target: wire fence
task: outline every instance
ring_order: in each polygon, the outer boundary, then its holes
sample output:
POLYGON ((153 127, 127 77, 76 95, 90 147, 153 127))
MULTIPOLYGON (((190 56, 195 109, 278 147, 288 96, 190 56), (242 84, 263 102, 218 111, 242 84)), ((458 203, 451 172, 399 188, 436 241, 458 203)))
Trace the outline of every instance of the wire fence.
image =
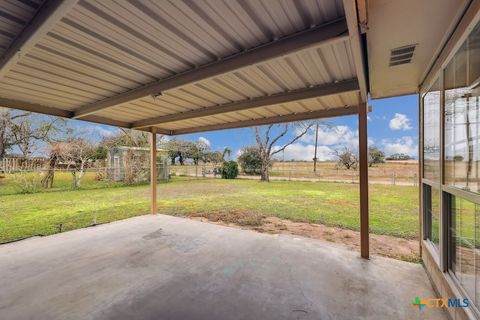
MULTIPOLYGON (((150 180, 150 167, 142 166, 136 166, 127 168, 121 167, 91 167, 83 169, 76 168, 66 169, 56 169, 38 168, 33 170, 23 169, 18 169, 14 171, 0 173, 0 195, 56 191, 79 190, 106 188, 120 186, 128 186, 148 183, 150 180)), ((157 181, 167 181, 170 175, 168 166, 161 164, 157 166, 157 181)))
MULTIPOLYGON (((329 168, 318 168, 315 172, 312 168, 308 168, 304 165, 297 166, 289 164, 283 167, 281 163, 275 165, 269 170, 270 180, 297 181, 339 182, 344 183, 359 183, 359 171, 355 169, 329 168)), ((383 168, 375 167, 369 168, 369 183, 374 184, 399 185, 406 186, 418 186, 418 177, 417 168, 412 166, 411 168, 383 168)), ((181 176, 219 178, 221 177, 219 167, 208 164, 204 165, 178 165, 170 166, 170 171, 172 175, 181 176)), ((253 179, 258 179, 260 175, 260 170, 256 169, 250 169, 244 170, 241 168, 238 178, 253 179)))

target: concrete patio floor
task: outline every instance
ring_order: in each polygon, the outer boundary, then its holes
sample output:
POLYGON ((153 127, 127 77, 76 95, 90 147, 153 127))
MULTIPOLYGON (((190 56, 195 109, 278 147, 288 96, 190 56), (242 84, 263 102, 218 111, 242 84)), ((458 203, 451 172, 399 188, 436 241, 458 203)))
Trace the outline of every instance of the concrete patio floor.
POLYGON ((446 314, 435 308, 421 313, 410 304, 415 297, 432 297, 434 293, 421 265, 378 257, 365 262, 358 254, 331 243, 287 235, 276 236, 168 216, 143 216, 91 228, 73 231, 43 238, 35 238, 0 246, 0 319, 197 319, 400 319, 447 319, 446 314))

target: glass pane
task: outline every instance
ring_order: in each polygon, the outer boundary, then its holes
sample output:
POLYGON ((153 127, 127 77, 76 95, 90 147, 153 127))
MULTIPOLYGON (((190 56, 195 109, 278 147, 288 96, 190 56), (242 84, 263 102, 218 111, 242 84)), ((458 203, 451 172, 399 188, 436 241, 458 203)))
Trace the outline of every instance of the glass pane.
POLYGON ((469 36, 468 40, 469 52, 469 79, 472 79, 472 83, 478 82, 478 80, 480 77, 480 23, 477 25, 469 36))
POLYGON ((423 98, 424 136, 424 177, 433 181, 440 181, 440 105, 440 81, 437 79, 431 89, 423 98))
POLYGON ((477 288, 480 284, 480 273, 478 269, 479 251, 480 242, 478 238, 479 232, 479 227, 478 222, 480 209, 478 205, 464 199, 457 197, 453 197, 451 215, 450 235, 451 241, 455 246, 450 249, 451 268, 471 300, 478 306, 480 301, 477 295, 477 288))
POLYGON ((478 25, 469 37, 452 59, 445 70, 445 184, 473 192, 479 193, 480 189, 479 179, 480 175, 479 167, 480 155, 480 102, 479 98, 480 92, 479 84, 480 66, 480 56, 479 47, 480 29, 478 25))
POLYGON ((439 238, 440 226, 439 222, 440 212, 440 189, 424 184, 424 210, 425 214, 424 221, 424 226, 425 238, 430 240, 438 251, 439 245, 439 238))
POLYGON ((439 245, 440 224, 439 220, 440 214, 440 192, 438 188, 432 187, 431 198, 431 207, 430 211, 431 217, 431 237, 430 239, 437 249, 438 251, 439 245))

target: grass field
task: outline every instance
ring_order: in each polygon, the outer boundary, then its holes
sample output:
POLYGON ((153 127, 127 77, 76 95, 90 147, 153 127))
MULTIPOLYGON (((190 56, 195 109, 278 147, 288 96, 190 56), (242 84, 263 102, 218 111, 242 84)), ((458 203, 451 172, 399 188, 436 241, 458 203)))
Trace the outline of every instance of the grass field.
MULTIPOLYGON (((234 221, 243 224, 256 224, 261 217, 274 216, 295 221, 313 222, 355 230, 359 229, 358 196, 358 185, 334 183, 288 182, 278 182, 262 183, 258 181, 239 180, 202 179, 175 177, 169 182, 158 185, 158 207, 160 213, 185 216, 194 215, 222 214, 228 216, 229 212, 243 212, 243 221, 234 221)), ((61 187, 70 177, 61 175, 56 178, 55 191, 26 194, 13 194, 15 189, 4 181, 0 187, 0 243, 39 234, 49 234, 89 226, 95 221, 99 223, 108 222, 148 213, 149 209, 149 189, 147 185, 100 188, 97 184, 89 185, 87 176, 81 189, 62 191, 61 187)), ((418 232, 418 193, 416 188, 411 187, 372 185, 370 189, 371 212, 370 221, 371 232, 412 239, 416 237, 418 232)))
MULTIPOLYGON (((71 172, 61 171, 55 173, 54 183, 52 189, 43 189, 41 186, 42 172, 37 172, 17 173, 0 175, 0 196, 7 195, 12 195, 22 193, 28 190, 26 193, 42 192, 56 192, 60 191, 71 190, 73 185, 73 180, 71 172)), ((117 182, 106 180, 100 180, 96 179, 96 172, 90 171, 85 174, 81 181, 81 185, 80 190, 84 190, 110 188, 124 186, 123 182, 117 182)))

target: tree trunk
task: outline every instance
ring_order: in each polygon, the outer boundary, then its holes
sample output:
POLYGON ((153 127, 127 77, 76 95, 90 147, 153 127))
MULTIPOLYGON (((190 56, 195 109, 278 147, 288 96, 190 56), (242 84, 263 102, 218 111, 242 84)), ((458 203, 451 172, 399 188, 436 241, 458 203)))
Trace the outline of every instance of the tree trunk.
POLYGON ((52 188, 53 184, 55 168, 57 160, 57 158, 56 156, 52 156, 49 161, 49 165, 47 173, 42 179, 41 182, 42 187, 48 189, 52 188))
POLYGON ((261 181, 269 182, 269 157, 265 155, 262 158, 261 178, 261 181))
POLYGON ((81 180, 84 175, 85 172, 83 168, 82 168, 77 177, 76 182, 76 188, 79 188, 81 184, 81 180))
POLYGON ((76 189, 77 184, 76 177, 76 172, 74 168, 71 172, 72 176, 72 189, 76 189))
POLYGON ((81 179, 82 179, 85 173, 85 164, 82 160, 81 166, 80 164, 80 169, 77 176, 77 173, 75 176, 75 188, 79 188, 81 183, 81 179))

